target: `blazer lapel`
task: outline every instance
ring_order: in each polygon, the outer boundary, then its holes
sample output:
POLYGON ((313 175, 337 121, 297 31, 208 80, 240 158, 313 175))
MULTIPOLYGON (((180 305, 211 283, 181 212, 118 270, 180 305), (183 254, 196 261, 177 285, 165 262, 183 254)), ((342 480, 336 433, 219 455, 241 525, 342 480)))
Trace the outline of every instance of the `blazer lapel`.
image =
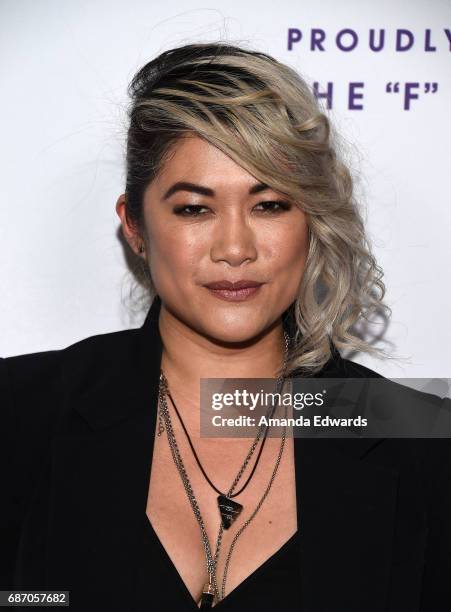
MULTIPOLYGON (((157 295, 141 328, 97 336, 63 350, 62 376, 65 393, 66 417, 54 441, 52 451, 52 489, 48 540, 47 581, 49 588, 72 589, 71 603, 77 609, 82 607, 82 599, 92 602, 92 610, 99 606, 113 610, 128 610, 132 596, 135 563, 146 507, 155 431, 162 344, 158 324, 161 302, 157 295), (89 430, 80 421, 80 417, 89 425, 89 430)), ((301 439, 295 438, 295 450, 297 495, 300 503, 301 558, 300 575, 304 612, 338 610, 375 612, 383 610, 389 574, 398 474, 364 460, 378 440, 301 439)), ((345 376, 343 361, 336 349, 321 375, 345 376)))
MULTIPOLYGON (((349 612, 381 612, 385 610, 389 591, 399 472, 379 465, 373 460, 370 452, 384 440, 360 437, 346 438, 304 438, 296 437, 294 441, 297 496, 300 506, 298 513, 301 542, 300 558, 301 608, 305 612, 328 612, 332 610, 345 610, 349 612)), ((359 378, 358 371, 350 371, 337 349, 332 344, 332 357, 317 376, 321 378, 359 378)), ((353 384, 353 390, 362 389, 355 399, 357 407, 367 400, 366 386, 362 380, 362 385, 353 384)))
POLYGON ((52 494, 49 527, 47 567, 47 582, 51 587, 72 590, 71 604, 76 609, 92 609, 127 610, 131 608, 135 561, 145 515, 156 421, 156 411, 162 346, 157 324, 157 306, 154 302, 141 328, 97 337, 71 347, 63 353, 62 373, 65 392, 66 418, 54 441, 52 453, 52 494), (80 421, 80 416, 89 424, 89 431, 80 421))
POLYGON ((388 594, 398 482, 398 473, 364 461, 360 456, 362 446, 352 444, 361 440, 346 439, 341 447, 336 439, 309 439, 295 438, 297 496, 300 503, 300 513, 301 557, 300 572, 302 609, 306 611, 323 612, 334 610, 380 612, 385 609, 388 594))

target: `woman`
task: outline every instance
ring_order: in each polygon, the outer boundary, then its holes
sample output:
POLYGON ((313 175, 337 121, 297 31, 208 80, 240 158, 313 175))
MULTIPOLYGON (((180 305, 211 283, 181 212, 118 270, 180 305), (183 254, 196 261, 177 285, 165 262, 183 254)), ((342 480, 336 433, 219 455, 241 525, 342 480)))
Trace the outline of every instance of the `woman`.
POLYGON ((254 439, 200 437, 200 380, 207 378, 276 378, 279 383, 289 376, 330 377, 381 377, 376 372, 343 358, 337 349, 376 352, 355 328, 373 312, 386 310, 382 274, 370 250, 352 191, 351 175, 336 154, 328 122, 299 74, 269 56, 222 43, 188 45, 168 51, 144 66, 132 80, 126 188, 115 204, 125 238, 137 257, 153 303, 141 328, 92 336, 60 350, 0 359, 3 427, 10 435, 6 451, 2 510, 1 585, 2 589, 67 590, 73 610, 191 610, 213 607, 233 611, 253 609, 316 612, 327 610, 405 611, 435 610, 451 592, 448 576, 451 569, 450 500, 451 455, 448 440, 307 440, 259 435, 254 439))

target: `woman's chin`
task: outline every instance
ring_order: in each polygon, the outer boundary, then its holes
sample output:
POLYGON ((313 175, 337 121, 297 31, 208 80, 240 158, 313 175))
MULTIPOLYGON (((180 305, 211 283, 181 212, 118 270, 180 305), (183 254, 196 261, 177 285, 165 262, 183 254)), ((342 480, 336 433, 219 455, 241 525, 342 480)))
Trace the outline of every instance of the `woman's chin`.
POLYGON ((251 328, 249 325, 249 320, 242 324, 244 325, 226 323, 222 325, 216 323, 209 326, 204 324, 203 329, 204 333, 208 338, 216 343, 223 344, 237 345, 249 343, 253 343, 262 332, 263 328, 258 326, 253 325, 251 328))

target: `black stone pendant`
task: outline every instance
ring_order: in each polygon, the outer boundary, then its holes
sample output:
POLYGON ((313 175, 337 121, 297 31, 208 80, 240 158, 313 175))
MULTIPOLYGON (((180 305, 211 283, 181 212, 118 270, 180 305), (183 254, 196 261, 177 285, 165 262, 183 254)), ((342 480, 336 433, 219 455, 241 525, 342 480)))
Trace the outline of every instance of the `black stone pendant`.
POLYGON ((221 514, 222 524, 223 528, 227 530, 232 524, 242 511, 243 507, 241 504, 235 502, 227 497, 223 495, 219 495, 217 499, 219 508, 221 514))

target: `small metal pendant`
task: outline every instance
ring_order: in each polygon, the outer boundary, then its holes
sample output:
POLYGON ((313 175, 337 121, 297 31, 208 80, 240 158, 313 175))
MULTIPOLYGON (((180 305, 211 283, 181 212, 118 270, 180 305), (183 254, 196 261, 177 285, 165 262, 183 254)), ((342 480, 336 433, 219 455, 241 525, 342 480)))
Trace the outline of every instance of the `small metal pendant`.
POLYGON ((242 511, 243 507, 242 505, 238 503, 223 495, 219 495, 217 499, 219 508, 221 514, 222 524, 223 528, 227 530, 232 524, 242 511))
POLYGON ((210 583, 205 583, 203 590, 201 600, 200 610, 211 609, 214 599, 214 586, 210 583))

